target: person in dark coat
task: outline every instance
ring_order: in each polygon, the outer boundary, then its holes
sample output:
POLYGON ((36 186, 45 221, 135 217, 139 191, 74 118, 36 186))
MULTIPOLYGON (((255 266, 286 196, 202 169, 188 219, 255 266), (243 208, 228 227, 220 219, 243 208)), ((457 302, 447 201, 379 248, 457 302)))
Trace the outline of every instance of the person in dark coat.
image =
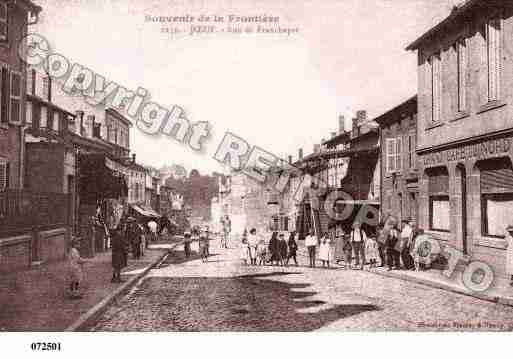
POLYGON ((140 259, 140 254, 141 232, 140 228, 133 217, 129 217, 128 220, 126 235, 128 242, 131 247, 134 260, 135 259, 140 259))
POLYGON ((271 238, 269 242, 269 247, 270 259, 272 265, 275 261, 277 262, 279 261, 278 246, 278 232, 273 232, 271 238))
POLYGON ((127 258, 125 238, 123 228, 123 224, 121 224, 111 231, 112 241, 111 245, 112 247, 112 262, 113 274, 111 282, 116 283, 122 282, 120 275, 122 268, 126 267, 127 263, 127 258))
POLYGON ((278 258, 279 265, 284 266, 285 266, 288 255, 288 244, 283 233, 279 233, 278 247, 278 258))
POLYGON ((296 241, 295 240, 296 233, 294 230, 292 233, 291 231, 288 241, 288 254, 286 262, 286 265, 288 265, 290 258, 294 259, 295 265, 298 266, 297 257, 297 252, 298 246, 296 241))
POLYGON ((386 264, 386 247, 387 235, 384 230, 384 226, 381 222, 378 226, 377 231, 377 237, 378 249, 380 260, 380 266, 378 267, 384 267, 386 264))

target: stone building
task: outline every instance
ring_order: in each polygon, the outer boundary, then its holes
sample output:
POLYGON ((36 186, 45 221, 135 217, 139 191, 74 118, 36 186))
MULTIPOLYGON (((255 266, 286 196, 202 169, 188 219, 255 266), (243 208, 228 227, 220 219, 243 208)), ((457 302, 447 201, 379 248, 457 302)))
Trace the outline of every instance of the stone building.
POLYGON ((388 215, 394 215, 400 220, 410 218, 416 223, 418 207, 418 170, 416 150, 417 110, 417 96, 413 97, 393 108, 375 119, 380 126, 381 160, 381 171, 382 175, 381 186, 381 217, 384 218, 388 215))
POLYGON ((419 159, 419 225, 441 241, 493 266, 497 273, 504 274, 505 266, 505 229, 513 217, 513 106, 513 9, 511 1, 468 0, 456 8, 441 22, 423 34, 406 48, 418 52, 418 107, 417 152, 419 159))

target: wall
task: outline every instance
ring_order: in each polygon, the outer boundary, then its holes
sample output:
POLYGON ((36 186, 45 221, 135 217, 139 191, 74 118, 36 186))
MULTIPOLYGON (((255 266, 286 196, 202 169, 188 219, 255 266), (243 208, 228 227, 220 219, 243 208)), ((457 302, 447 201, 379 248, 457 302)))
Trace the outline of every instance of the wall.
POLYGON ((64 193, 64 150, 63 145, 58 144, 40 143, 26 143, 26 172, 25 185, 27 189, 36 191, 49 192, 64 193))

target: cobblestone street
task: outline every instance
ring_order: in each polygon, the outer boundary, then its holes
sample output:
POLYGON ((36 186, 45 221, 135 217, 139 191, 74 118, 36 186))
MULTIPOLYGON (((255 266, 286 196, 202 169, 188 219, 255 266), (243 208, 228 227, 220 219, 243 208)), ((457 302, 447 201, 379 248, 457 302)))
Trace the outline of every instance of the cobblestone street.
MULTIPOLYGON (((187 261, 179 246, 159 268, 154 269, 133 288, 131 292, 113 304, 103 315, 91 330, 98 331, 301 331, 324 330, 414 330, 418 331, 439 330, 511 330, 513 326, 513 308, 392 278, 383 277, 366 271, 345 271, 341 269, 312 269, 305 267, 250 267, 242 265, 239 259, 239 249, 219 249, 214 241, 209 262, 205 264, 195 256, 187 261)), ((307 259, 301 256, 300 265, 306 264, 307 259)))

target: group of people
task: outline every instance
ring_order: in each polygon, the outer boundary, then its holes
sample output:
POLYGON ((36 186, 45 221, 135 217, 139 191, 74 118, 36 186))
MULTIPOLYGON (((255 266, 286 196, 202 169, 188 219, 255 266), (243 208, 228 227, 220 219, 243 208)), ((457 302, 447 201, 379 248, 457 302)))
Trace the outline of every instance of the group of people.
POLYGON ((246 265, 265 265, 269 263, 272 265, 288 266, 290 259, 293 259, 296 266, 298 265, 297 256, 297 252, 298 246, 295 238, 297 233, 291 232, 286 240, 284 233, 273 232, 267 245, 264 239, 257 235, 256 229, 252 228, 249 232, 249 234, 244 234, 243 236, 241 248, 241 258, 246 265))
POLYGON ((199 254, 203 262, 207 262, 210 254, 210 232, 208 228, 193 227, 190 231, 186 231, 184 234, 184 239, 183 243, 184 247, 185 257, 188 258, 191 256, 191 241, 197 241, 199 245, 199 254))

